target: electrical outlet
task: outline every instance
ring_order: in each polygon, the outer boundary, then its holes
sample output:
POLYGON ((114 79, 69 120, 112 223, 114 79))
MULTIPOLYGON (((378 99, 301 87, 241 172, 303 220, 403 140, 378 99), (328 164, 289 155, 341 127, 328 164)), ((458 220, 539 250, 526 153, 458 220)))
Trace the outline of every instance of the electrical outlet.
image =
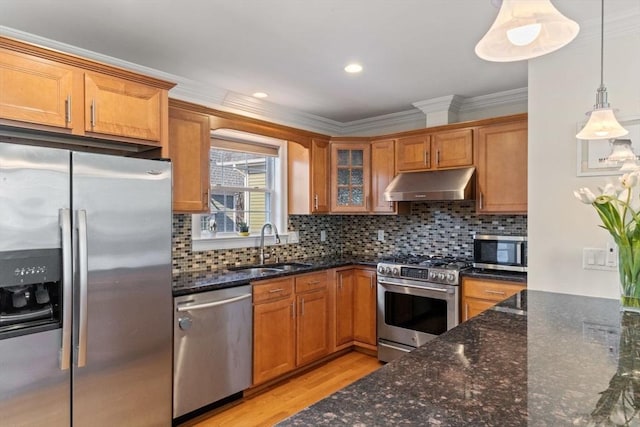
POLYGON ((327 232, 325 230, 321 230, 320 235, 320 240, 321 242, 325 242, 327 238, 327 232))
POLYGON ((377 240, 382 242, 385 241, 384 230, 378 230, 377 233, 377 240))
POLYGON ((297 231, 289 231, 288 234, 288 238, 287 242, 290 243, 298 243, 299 241, 299 235, 297 231))

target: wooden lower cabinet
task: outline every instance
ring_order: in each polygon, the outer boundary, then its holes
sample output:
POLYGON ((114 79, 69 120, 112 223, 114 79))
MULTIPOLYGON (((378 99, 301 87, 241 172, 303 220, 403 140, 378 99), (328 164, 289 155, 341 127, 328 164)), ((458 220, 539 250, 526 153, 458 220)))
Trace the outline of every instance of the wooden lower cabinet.
POLYGON ((328 309, 328 294, 326 288, 309 292, 296 296, 298 311, 297 321, 296 348, 296 363, 298 367, 319 359, 329 353, 328 309))
POLYGON ((336 274, 335 313, 335 332, 336 336, 335 340, 336 349, 346 345, 352 345, 353 341, 354 327, 354 269, 338 270, 336 274))
POLYGON ((526 288, 525 284, 518 282, 479 279, 475 278, 465 277, 462 282, 462 301, 461 320, 465 321, 481 313, 507 298, 526 288))
POLYGON ((297 368, 327 356, 330 352, 329 313, 328 270, 325 271, 257 282, 253 284, 254 319, 253 354, 253 384, 257 385, 285 374, 297 368))
POLYGON ((296 353, 295 332, 296 328, 295 315, 295 301, 293 293, 293 278, 266 281, 253 286, 254 299, 253 320, 254 329, 253 336, 253 383, 258 384, 277 377, 293 370, 296 366, 296 353))
POLYGON ((353 338, 356 343, 361 343, 373 346, 377 346, 376 319, 376 274, 375 270, 355 268, 353 278, 353 338))

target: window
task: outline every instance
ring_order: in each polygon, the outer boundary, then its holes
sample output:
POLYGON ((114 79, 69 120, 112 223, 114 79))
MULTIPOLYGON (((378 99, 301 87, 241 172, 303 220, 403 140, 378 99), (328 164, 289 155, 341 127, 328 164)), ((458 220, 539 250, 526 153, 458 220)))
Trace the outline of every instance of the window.
MULTIPOLYGON (((240 237, 241 226, 246 225, 251 236, 258 237, 263 224, 267 222, 274 223, 279 232, 284 231, 286 220, 282 212, 286 212, 283 174, 287 172, 282 170, 285 142, 240 132, 226 130, 212 133, 210 156, 210 214, 193 215, 193 241, 206 240, 213 244, 201 249, 208 249, 255 246, 255 240, 240 237)), ((268 234, 272 234, 272 230, 267 230, 268 234)))

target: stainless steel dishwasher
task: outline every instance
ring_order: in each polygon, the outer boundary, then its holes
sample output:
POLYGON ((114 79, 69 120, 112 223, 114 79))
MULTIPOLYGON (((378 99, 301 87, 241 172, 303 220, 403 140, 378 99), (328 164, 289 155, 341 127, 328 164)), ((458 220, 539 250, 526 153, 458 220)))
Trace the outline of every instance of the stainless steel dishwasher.
POLYGON ((174 369, 173 418, 177 418, 246 389, 251 385, 252 361, 252 294, 250 285, 247 285, 182 296, 174 298, 174 369))

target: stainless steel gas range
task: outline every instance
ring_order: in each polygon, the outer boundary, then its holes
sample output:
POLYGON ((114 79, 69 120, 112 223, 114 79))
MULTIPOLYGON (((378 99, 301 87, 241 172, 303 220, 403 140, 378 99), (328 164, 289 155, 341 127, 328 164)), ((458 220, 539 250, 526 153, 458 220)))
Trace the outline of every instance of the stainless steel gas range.
POLYGON ((377 267, 377 310, 378 360, 387 362, 399 357, 454 327, 459 323, 459 294, 460 272, 471 267, 471 262, 466 260, 409 255, 403 256, 379 263, 377 267))

